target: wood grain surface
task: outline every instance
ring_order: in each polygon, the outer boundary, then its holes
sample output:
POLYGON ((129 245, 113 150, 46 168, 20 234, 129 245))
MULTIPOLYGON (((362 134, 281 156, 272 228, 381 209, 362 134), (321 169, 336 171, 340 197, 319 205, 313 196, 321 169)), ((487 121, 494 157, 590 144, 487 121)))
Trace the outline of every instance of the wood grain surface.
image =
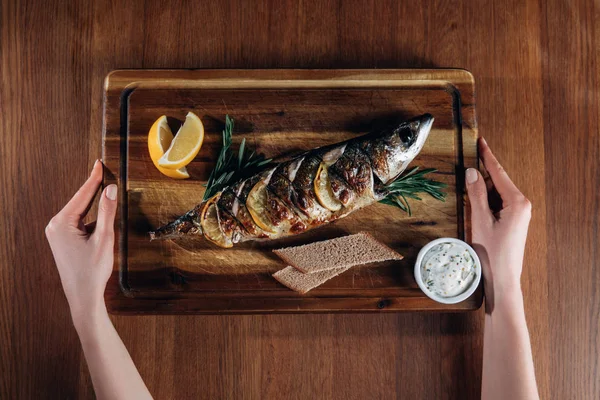
MULTIPOLYGON (((600 399, 600 304, 598 254, 600 165, 599 104, 600 4, 593 0, 507 0, 400 2, 383 0, 227 1, 114 1, 2 0, 0 19, 0 136, 0 399, 93 398, 93 390, 43 229, 85 179, 94 160, 100 156, 103 80, 110 70, 121 68, 466 68, 475 75, 479 134, 484 135, 513 179, 534 204, 522 282, 538 381, 543 399, 600 399)), ((402 314, 203 316, 114 316, 113 321, 155 398, 258 399, 477 399, 480 393, 483 313, 456 314, 402 314)))
POLYGON ((110 72, 105 81, 102 155, 106 168, 104 184, 117 183, 121 188, 119 199, 121 210, 115 224, 118 232, 113 275, 106 293, 110 312, 129 313, 224 313, 356 311, 458 311, 478 309, 482 303, 482 287, 468 299, 456 305, 444 305, 429 299, 418 287, 413 277, 413 269, 418 251, 428 242, 439 237, 457 237, 463 239, 470 234, 470 216, 465 214, 463 183, 464 169, 477 166, 476 129, 473 76, 465 70, 295 70, 123 70, 110 72), (400 210, 381 204, 372 205, 341 220, 297 236, 276 240, 240 243, 229 249, 220 248, 202 238, 149 241, 148 232, 182 215, 201 201, 205 183, 216 161, 221 145, 225 113, 235 119, 234 152, 243 136, 253 150, 277 161, 314 148, 344 141, 397 121, 426 113, 432 114, 435 120, 427 142, 410 167, 436 168, 433 178, 446 184, 447 201, 441 202, 425 195, 422 202, 412 202, 413 213, 410 217, 400 210), (354 268, 305 295, 299 295, 277 282, 271 275, 286 266, 271 250, 341 236, 364 230, 405 256, 404 260, 354 268), (185 181, 166 178, 152 165, 147 146, 148 129, 159 116, 168 115, 176 129, 189 111, 195 112, 204 122, 204 142, 198 155, 187 167, 192 179, 185 181))

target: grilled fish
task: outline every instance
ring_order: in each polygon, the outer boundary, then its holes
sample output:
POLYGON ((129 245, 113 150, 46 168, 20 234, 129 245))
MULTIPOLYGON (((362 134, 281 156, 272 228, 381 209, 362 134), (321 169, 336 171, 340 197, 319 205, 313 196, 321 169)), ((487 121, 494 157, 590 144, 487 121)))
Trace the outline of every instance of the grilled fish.
POLYGON ((150 233, 151 239, 165 239, 186 236, 201 236, 222 247, 230 247, 239 242, 260 239, 273 239, 297 234, 344 217, 354 211, 379 201, 387 195, 386 185, 398 177, 421 150, 429 134, 433 121, 433 116, 426 114, 380 131, 371 133, 343 142, 308 151, 290 160, 269 167, 262 172, 224 188, 220 193, 201 203, 174 221, 150 233))

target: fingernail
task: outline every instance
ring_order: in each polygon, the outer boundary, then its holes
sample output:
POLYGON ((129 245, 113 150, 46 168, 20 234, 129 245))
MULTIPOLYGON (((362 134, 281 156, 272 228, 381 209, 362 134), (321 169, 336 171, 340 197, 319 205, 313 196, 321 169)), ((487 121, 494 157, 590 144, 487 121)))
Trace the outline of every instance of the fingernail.
POLYGON ((481 140, 484 145, 487 146, 487 142, 484 137, 481 137, 481 140))
POLYGON ((107 198, 111 200, 115 200, 117 196, 117 186, 114 184, 112 184, 108 186, 106 190, 106 194, 107 198))
POLYGON ((466 180, 468 184, 472 184, 478 181, 478 174, 476 170, 473 168, 468 168, 466 171, 466 180))

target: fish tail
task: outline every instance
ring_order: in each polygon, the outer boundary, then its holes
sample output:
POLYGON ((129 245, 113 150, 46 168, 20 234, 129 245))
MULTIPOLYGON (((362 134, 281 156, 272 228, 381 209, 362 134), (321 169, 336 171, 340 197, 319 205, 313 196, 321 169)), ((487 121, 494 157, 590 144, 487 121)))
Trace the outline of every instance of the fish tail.
POLYGON ((202 235, 202 229, 201 229, 199 213, 204 203, 202 203, 196 207, 177 219, 165 225, 160 227, 153 231, 149 232, 150 240, 155 240, 170 239, 178 237, 196 235, 202 235))

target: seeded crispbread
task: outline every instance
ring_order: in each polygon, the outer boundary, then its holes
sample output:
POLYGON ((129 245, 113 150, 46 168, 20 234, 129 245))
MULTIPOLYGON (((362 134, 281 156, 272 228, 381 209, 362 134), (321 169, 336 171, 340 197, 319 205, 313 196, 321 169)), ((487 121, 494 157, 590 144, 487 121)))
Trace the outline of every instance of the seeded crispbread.
POLYGON ((378 241, 372 236, 364 231, 360 233, 304 245, 274 250, 275 254, 288 264, 300 271, 308 274, 337 269, 349 268, 353 266, 392 260, 400 260, 404 257, 378 241))
POLYGON ((287 266, 287 267, 279 271, 272 275, 279 282, 291 289, 301 294, 304 294, 316 287, 321 285, 330 279, 350 269, 351 267, 338 268, 314 273, 303 273, 291 266, 287 266))

